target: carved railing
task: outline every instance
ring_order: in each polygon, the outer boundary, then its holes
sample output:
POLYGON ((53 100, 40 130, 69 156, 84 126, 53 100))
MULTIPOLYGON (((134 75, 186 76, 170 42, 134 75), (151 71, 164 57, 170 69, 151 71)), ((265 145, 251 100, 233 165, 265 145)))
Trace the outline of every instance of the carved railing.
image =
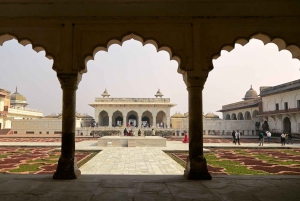
POLYGON ((300 112, 300 108, 289 108, 291 109, 277 110, 271 111, 259 112, 258 115, 273 115, 277 114, 292 113, 298 113, 300 112))

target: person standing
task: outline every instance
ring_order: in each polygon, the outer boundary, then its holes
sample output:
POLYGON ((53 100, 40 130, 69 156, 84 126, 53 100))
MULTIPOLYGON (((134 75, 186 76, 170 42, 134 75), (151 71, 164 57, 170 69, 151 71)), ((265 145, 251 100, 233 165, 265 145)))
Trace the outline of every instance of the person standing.
POLYGON ((235 134, 235 145, 236 143, 237 141, 240 146, 240 133, 237 131, 235 134))
POLYGON ((270 131, 266 131, 267 137, 268 139, 268 143, 270 143, 271 135, 270 131))
POLYGON ((259 134, 259 139, 260 143, 259 146, 263 146, 264 140, 264 134, 262 130, 259 134))
POLYGON ((233 139, 233 143, 235 143, 235 139, 236 141, 235 136, 235 131, 233 129, 232 135, 233 139))
POLYGON ((152 129, 152 136, 155 136, 155 131, 156 130, 152 129))
POLYGON ((139 128, 138 132, 138 136, 141 136, 141 130, 139 128))
POLYGON ((285 146, 285 142, 286 134, 283 132, 281 135, 281 146, 285 146))
POLYGON ((124 136, 127 136, 128 131, 127 131, 126 127, 123 132, 124 136))

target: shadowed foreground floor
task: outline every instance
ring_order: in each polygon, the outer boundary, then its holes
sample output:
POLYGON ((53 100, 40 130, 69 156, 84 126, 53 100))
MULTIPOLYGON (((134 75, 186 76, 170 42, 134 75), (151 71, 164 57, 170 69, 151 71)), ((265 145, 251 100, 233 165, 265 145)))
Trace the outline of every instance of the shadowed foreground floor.
POLYGON ((33 201, 38 200, 44 201, 46 200, 53 201, 57 200, 70 201, 79 201, 83 200, 87 201, 100 200, 110 201, 117 200, 125 201, 129 200, 133 201, 147 201, 153 200, 157 201, 164 200, 213 200, 247 201, 249 200, 270 201, 279 201, 283 200, 288 201, 300 201, 300 176, 214 176, 212 181, 192 181, 184 179, 182 175, 147 175, 143 176, 127 175, 83 175, 76 180, 52 180, 52 175, 11 175, 5 174, 0 176, 0 201, 20 201, 29 200, 33 201))

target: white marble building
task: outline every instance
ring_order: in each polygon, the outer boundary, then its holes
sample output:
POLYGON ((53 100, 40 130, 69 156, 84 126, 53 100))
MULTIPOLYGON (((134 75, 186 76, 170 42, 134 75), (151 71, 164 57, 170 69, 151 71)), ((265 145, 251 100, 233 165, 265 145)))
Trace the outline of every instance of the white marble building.
POLYGON ((153 127, 170 127, 170 108, 176 105, 170 102, 170 98, 162 98, 163 94, 159 91, 155 94, 156 98, 109 98, 109 95, 106 89, 103 94, 102 93, 103 98, 95 98, 95 102, 90 104, 89 105, 95 108, 95 120, 99 126, 116 126, 127 125, 141 127, 143 126, 148 127, 148 126, 153 127))
POLYGON ((297 80, 290 82, 270 87, 260 87, 260 95, 262 99, 262 103, 259 112, 258 116, 260 117, 262 121, 267 121, 271 132, 279 133, 283 131, 296 134, 300 132, 300 80, 297 80))
POLYGON ((9 129, 11 128, 12 120, 17 119, 36 119, 43 118, 43 112, 40 110, 33 109, 27 108, 28 102, 27 104, 26 97, 17 92, 17 87, 16 90, 12 95, 9 91, 2 89, 0 89, 0 129, 9 129))

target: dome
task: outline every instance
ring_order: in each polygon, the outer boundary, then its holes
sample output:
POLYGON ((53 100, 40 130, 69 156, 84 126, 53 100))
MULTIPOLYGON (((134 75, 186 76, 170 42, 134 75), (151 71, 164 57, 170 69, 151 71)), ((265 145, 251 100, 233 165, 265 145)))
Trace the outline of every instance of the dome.
POLYGON ((25 96, 22 95, 18 93, 17 88, 16 86, 16 90, 15 93, 13 93, 10 97, 11 102, 14 103, 26 103, 26 100, 25 96))
POLYGON ((206 118, 210 118, 213 119, 211 118, 215 119, 219 119, 219 116, 213 113, 210 112, 206 114, 205 117, 206 118))
POLYGON ((182 114, 178 112, 175 113, 175 114, 170 117, 173 118, 184 118, 187 117, 182 114))
POLYGON ((252 88, 252 84, 251 87, 246 93, 244 98, 242 99, 246 100, 258 98, 258 96, 257 92, 253 89, 252 88))

